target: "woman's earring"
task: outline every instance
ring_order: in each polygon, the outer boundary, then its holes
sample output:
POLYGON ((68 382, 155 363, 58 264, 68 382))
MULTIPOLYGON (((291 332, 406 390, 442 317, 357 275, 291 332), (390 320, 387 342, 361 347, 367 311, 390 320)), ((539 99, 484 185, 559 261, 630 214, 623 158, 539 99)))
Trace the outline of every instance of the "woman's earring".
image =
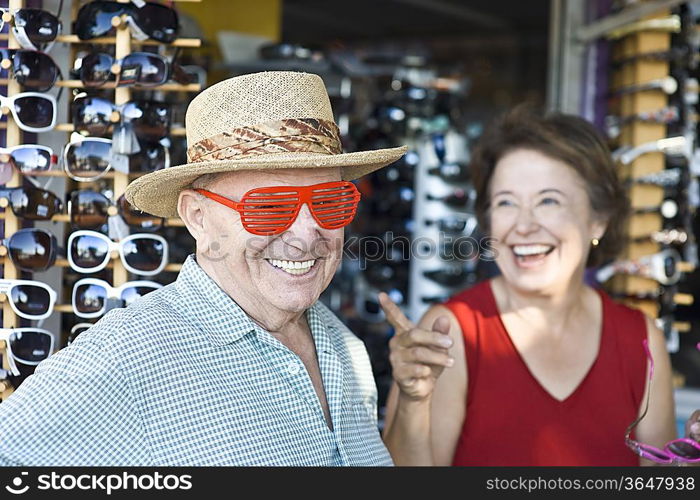
POLYGON ((594 238, 591 240, 591 244, 595 247, 598 246, 600 242, 598 238, 594 238))

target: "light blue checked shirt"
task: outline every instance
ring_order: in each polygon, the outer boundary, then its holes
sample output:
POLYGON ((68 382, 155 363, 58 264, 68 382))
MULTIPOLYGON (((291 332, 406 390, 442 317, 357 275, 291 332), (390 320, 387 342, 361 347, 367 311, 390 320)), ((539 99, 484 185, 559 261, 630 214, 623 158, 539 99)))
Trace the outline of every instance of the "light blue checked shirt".
POLYGON ((315 343, 334 430, 329 430, 308 373, 297 355, 252 321, 233 300, 216 285, 190 255, 175 282, 140 299, 127 308, 112 310, 93 327, 80 335, 73 344, 47 359, 0 407, 0 465, 107 466, 278 465, 303 466, 362 465, 393 465, 377 429, 376 412, 377 392, 365 346, 319 301, 307 311, 307 318, 315 343))

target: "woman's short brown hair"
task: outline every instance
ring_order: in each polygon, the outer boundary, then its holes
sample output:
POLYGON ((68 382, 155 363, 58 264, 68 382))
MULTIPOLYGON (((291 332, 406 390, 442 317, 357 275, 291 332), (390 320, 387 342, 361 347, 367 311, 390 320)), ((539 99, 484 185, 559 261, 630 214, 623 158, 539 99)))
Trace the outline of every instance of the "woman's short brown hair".
POLYGON ((599 245, 590 251, 587 266, 599 265, 616 257, 624 244, 624 225, 629 212, 629 198, 619 178, 609 150, 602 138, 592 124, 577 116, 555 113, 545 115, 534 112, 530 107, 520 106, 498 118, 485 132, 472 152, 471 171, 477 196, 476 203, 477 216, 483 231, 489 233, 488 215, 490 204, 489 188, 496 164, 506 154, 517 149, 535 150, 549 157, 563 162, 573 168, 584 181, 592 209, 596 215, 607 221, 607 230, 599 245))

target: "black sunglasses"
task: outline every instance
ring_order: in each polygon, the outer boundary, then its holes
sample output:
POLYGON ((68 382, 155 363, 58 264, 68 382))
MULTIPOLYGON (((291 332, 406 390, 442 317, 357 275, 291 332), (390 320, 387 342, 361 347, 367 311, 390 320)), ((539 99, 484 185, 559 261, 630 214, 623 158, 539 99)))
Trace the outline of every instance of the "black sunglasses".
POLYGON ((2 240, 3 246, 7 249, 10 259, 15 266, 21 270, 33 272, 43 271, 51 267, 55 262, 58 249, 58 244, 55 236, 46 230, 35 228, 27 228, 18 230, 9 237, 2 240))
POLYGON ((60 199, 51 192, 43 189, 32 187, 16 187, 10 188, 4 187, 0 189, 0 207, 9 205, 14 214, 18 217, 30 220, 48 220, 62 211, 63 205, 60 199), (3 199, 7 201, 2 202, 3 199))
POLYGON ((88 87, 100 87, 110 82, 112 87, 135 85, 148 87, 162 85, 171 79, 182 84, 192 83, 193 79, 179 64, 170 61, 160 54, 144 52, 134 52, 121 59, 116 59, 107 53, 92 53, 82 58, 80 68, 80 79, 88 87), (117 75, 111 71, 115 65, 119 68, 117 75))
MULTIPOLYGON (((104 176, 112 167, 114 157, 111 139, 96 137, 87 137, 65 145, 62 158, 64 170, 70 178, 79 182, 92 182, 104 176)), ((153 171, 169 167, 170 163, 169 155, 166 147, 159 143, 149 143, 141 147, 140 151, 129 156, 129 172, 153 171)))
MULTIPOLYGON (((16 81, 27 90, 33 90, 39 92, 46 92, 52 88, 61 73, 59 68, 50 56, 42 52, 33 50, 17 49, 0 49, 0 57, 3 61, 9 61, 11 71, 16 81)), ((2 65, 3 69, 7 63, 2 65)))
POLYGON ((163 218, 150 215, 136 209, 130 204, 123 195, 118 199, 116 205, 102 193, 90 190, 78 190, 72 192, 68 204, 68 210, 72 226, 83 229, 98 229, 108 222, 109 216, 120 215, 128 226, 144 230, 156 230, 161 228, 164 222, 163 218))
POLYGON ((14 376, 20 376, 20 368, 16 365, 16 361, 26 365, 35 366, 50 356, 53 350, 54 343, 53 336, 49 331, 38 328, 22 328, 10 329, 0 328, 0 339, 5 340, 8 357, 8 362, 11 372, 14 376))
MULTIPOLYGON (((25 8, 15 10, 5 9, 0 9, 3 14, 9 12, 13 15, 12 26, 12 30, 15 38, 23 48, 45 52, 48 52, 54 44, 56 38, 61 31, 61 23, 58 17, 42 9, 25 8)), ((0 31, 4 26, 4 21, 0 18, 0 31)), ((59 14, 62 7, 62 0, 59 7, 59 14)))
POLYGON ((142 6, 138 6, 133 3, 122 3, 114 1, 93 1, 80 8, 75 22, 74 31, 82 41, 107 35, 115 29, 110 20, 115 17, 127 16, 127 24, 131 30, 134 37, 143 40, 149 38, 165 43, 172 43, 179 33, 179 19, 175 10, 164 5, 152 2, 141 2, 142 6))
POLYGON ((112 120, 114 113, 119 112, 120 123, 130 123, 140 139, 156 141, 168 135, 171 123, 172 111, 170 104, 153 101, 130 101, 120 105, 116 105, 109 100, 102 98, 84 95, 80 95, 73 100, 72 107, 73 124, 76 132, 84 132, 92 136, 102 136, 107 134, 115 124, 112 120))

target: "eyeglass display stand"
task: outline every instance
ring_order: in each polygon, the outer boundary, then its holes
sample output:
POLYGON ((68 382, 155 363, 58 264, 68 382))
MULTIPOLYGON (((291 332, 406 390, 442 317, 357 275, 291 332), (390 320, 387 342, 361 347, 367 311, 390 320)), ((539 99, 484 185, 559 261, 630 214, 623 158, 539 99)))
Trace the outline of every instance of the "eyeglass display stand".
MULTIPOLYGON (((6 143, 5 147, 9 147, 22 144, 22 132, 15 122, 9 109, 3 108, 2 113, 7 116, 6 133, 6 143)), ((3 328, 10 328, 19 327, 19 317, 15 314, 10 305, 10 298, 0 293, 0 298, 2 302, 3 318, 3 328)), ((7 238, 21 228, 21 222, 7 206, 7 200, 3 202, 0 206, 5 209, 4 220, 4 237, 7 238)), ((3 259, 3 279, 20 279, 20 272, 9 259, 3 259)), ((6 381, 0 381, 0 400, 6 399, 15 389, 6 381)), ((8 79, 7 90, 8 97, 21 92, 21 86, 13 79, 8 79)), ((14 169, 12 179, 6 183, 6 187, 17 187, 22 185, 22 176, 14 169)), ((9 10, 24 8, 24 0, 9 0, 9 10)), ((8 369, 6 346, 0 344, 0 353, 2 353, 2 368, 8 369)), ((8 49, 20 48, 19 44, 10 31, 8 42, 8 49)))
MULTIPOLYGON (((671 46, 671 34, 659 32, 637 32, 618 40, 613 47, 612 60, 632 59, 611 75, 612 89, 633 85, 669 76, 670 70, 668 61, 658 60, 633 59, 634 55, 657 51, 668 51, 671 46)), ((634 259, 661 251, 660 245, 649 238, 645 241, 640 239, 662 229, 662 217, 660 213, 632 214, 626 228, 628 242, 621 258, 634 259)), ((660 109, 668 105, 668 96, 660 90, 648 90, 620 95, 619 109, 610 110, 619 116, 626 116, 660 109)), ((634 121, 622 127, 618 145, 635 146, 667 137, 667 126, 663 124, 634 121)), ((618 167, 622 179, 633 179, 665 169, 666 159, 663 152, 642 154, 630 164, 618 167)), ((633 275, 616 275, 605 285, 610 291, 624 295, 631 295, 655 292, 660 285, 654 280, 633 275)), ((632 184, 629 190, 632 209, 653 206, 660 206, 664 198, 664 188, 654 185, 632 184)), ((641 310, 651 318, 658 318, 660 305, 657 301, 648 300, 626 299, 626 303, 641 310)), ((672 327, 677 331, 690 330, 690 324, 677 322, 672 327)), ((692 272, 693 266, 689 263, 681 263, 684 272, 692 272)), ((683 385, 683 381, 676 377, 675 385, 683 385)), ((657 13, 653 17, 661 17, 670 13, 657 13)))
MULTIPOLYGON (((56 42, 71 44, 70 61, 74 61, 78 46, 86 44, 113 44, 115 48, 115 58, 120 59, 132 52, 132 45, 164 45, 154 40, 132 40, 124 18, 114 18, 113 25, 117 28, 115 37, 103 37, 86 42, 71 34, 58 35, 56 42)), ((6 147, 22 144, 21 131, 14 121, 9 110, 2 109, 2 113, 7 115, 7 124, 1 124, 0 128, 6 128, 6 147)), ((113 171, 106 174, 103 179, 113 179, 112 188, 115 201, 125 191, 130 179, 129 174, 113 171)), ((113 255, 109 267, 112 271, 112 285, 117 287, 129 280, 127 272, 117 254, 113 255)), ((10 303, 4 295, 0 295, 3 311, 3 328, 20 327, 19 319, 11 308, 10 303)), ((180 84, 168 83, 157 87, 157 91, 172 92, 195 92, 201 89, 201 84, 180 84)), ((4 214, 4 237, 8 237, 22 227, 16 216, 8 209, 4 214)), ((178 38, 168 47, 196 48, 201 46, 202 40, 194 38, 178 38)), ((2 259, 4 279, 15 279, 21 276, 10 260, 6 258, 2 259)), ((127 87, 121 87, 114 90, 114 104, 121 104, 130 100, 132 91, 127 87)), ((9 78, 0 82, 7 85, 9 97, 22 91, 21 87, 14 79, 9 78)), ((15 389, 6 381, 0 381, 0 400, 6 399, 15 389)), ((78 80, 64 80, 56 83, 56 87, 83 88, 83 83, 78 80)), ((7 37, 9 48, 20 48, 19 44, 10 31, 8 35, 0 35, 0 39, 7 37)), ((73 123, 60 123, 55 127, 55 131, 74 132, 73 123)), ((73 313, 72 306, 68 304, 57 304, 54 310, 58 313, 73 313)), ((22 181, 21 175, 15 172, 11 180, 6 184, 8 187, 21 186, 22 181)), ((76 19, 79 8, 85 2, 74 0, 71 6, 71 19, 76 19)), ((9 0, 9 10, 24 8, 24 0, 9 0)), ((52 221, 70 223, 69 215, 59 214, 53 217, 52 221)), ((2 368, 9 369, 3 345, 0 345, 0 354, 2 354, 2 368)), ((36 175, 66 177, 63 172, 51 171, 36 175)), ((56 261, 56 267, 69 268, 67 259, 61 258, 56 261)), ((185 129, 172 127, 170 135, 185 135, 185 129)), ((165 224, 169 226, 182 226, 180 219, 169 219, 165 224)), ((164 271, 179 271, 181 264, 168 264, 164 271)), ((69 189, 85 187, 71 180, 66 178, 69 189)), ((59 297, 70 297, 73 291, 66 286, 59 297)), ((0 208, 5 208, 6 203, 0 200, 0 208)), ((203 0, 178 0, 192 2, 200 2, 203 0)), ((128 4, 131 0, 117 0, 128 4)))
MULTIPOLYGON (((474 284, 476 274, 464 276, 475 278, 470 282, 466 279, 455 286, 449 286, 429 278, 425 274, 434 271, 458 271, 469 264, 457 256, 449 256, 456 248, 449 242, 462 241, 467 244, 471 243, 471 235, 452 235, 440 230, 435 220, 457 216, 467 218, 473 215, 453 208, 438 199, 461 188, 468 194, 472 188, 468 182, 448 182, 437 176, 429 174, 429 170, 442 164, 436 153, 430 133, 416 139, 416 149, 420 159, 415 171, 413 216, 415 223, 413 239, 413 255, 410 262, 409 309, 412 321, 418 321, 433 304, 441 302, 448 297, 474 284)), ((445 152, 444 163, 456 163, 467 164, 469 159, 467 138, 450 127, 437 133, 444 134, 445 152)))

